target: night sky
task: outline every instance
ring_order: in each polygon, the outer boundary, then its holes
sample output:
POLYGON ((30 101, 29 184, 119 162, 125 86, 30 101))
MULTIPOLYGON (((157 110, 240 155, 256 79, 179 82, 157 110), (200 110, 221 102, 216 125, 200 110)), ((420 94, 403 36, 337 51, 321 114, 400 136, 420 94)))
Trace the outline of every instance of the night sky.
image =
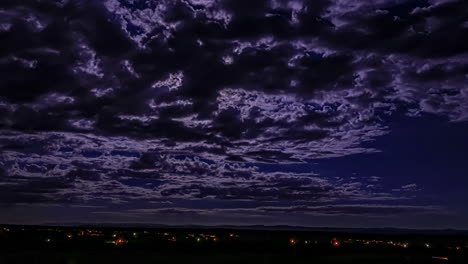
POLYGON ((447 0, 212 0, 0 0, 0 223, 14 224, 127 223, 223 225, 280 225, 352 227, 468 228, 468 2, 447 0))

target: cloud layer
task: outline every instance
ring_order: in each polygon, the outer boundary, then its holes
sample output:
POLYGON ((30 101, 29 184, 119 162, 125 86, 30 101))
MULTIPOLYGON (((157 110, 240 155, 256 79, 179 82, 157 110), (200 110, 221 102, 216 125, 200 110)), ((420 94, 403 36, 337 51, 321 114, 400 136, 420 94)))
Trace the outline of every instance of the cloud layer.
POLYGON ((465 1, 404 1, 390 0, 370 1, 186 0, 168 1, 109 0, 15 1, 5 0, 0 3, 0 185, 0 203, 75 203, 105 201, 119 204, 133 201, 154 202, 172 199, 274 202, 298 202, 301 207, 346 214, 355 208, 341 202, 369 204, 357 210, 387 213, 396 208, 385 203, 397 200, 409 202, 420 189, 418 184, 407 183, 399 189, 389 190, 380 186, 375 179, 329 178, 312 171, 307 173, 262 171, 258 164, 287 164, 304 162, 308 160, 378 152, 369 142, 389 132, 386 120, 398 112, 417 118, 423 115, 440 115, 452 122, 468 121, 468 24, 465 1), (335 206, 333 210, 323 206, 328 203, 335 206), (370 204, 377 206, 381 209, 369 209, 370 204))

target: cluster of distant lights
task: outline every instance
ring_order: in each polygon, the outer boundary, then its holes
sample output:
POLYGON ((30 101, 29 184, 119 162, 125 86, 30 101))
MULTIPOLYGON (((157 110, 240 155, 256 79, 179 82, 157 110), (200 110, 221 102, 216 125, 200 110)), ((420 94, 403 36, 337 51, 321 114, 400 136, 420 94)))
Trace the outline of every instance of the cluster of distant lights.
MULTIPOLYGON (((331 241, 331 245, 334 247, 339 247, 343 244, 341 243, 347 244, 351 244, 356 242, 358 243, 362 243, 366 245, 377 244, 382 244, 407 248, 409 244, 407 243, 395 242, 391 241, 373 240, 354 240, 350 239, 341 241, 335 238, 334 237, 331 241)), ((300 241, 296 239, 292 238, 289 241, 290 244, 293 245, 300 243, 300 241)), ((304 240, 303 243, 307 245, 311 243, 311 241, 309 240, 304 240)), ((430 244, 426 243, 425 246, 427 248, 431 248, 430 244)), ((319 242, 314 240, 315 244, 319 242)))
MULTIPOLYGON (((331 245, 336 248, 342 247, 342 244, 351 244, 355 242, 362 243, 366 245, 377 244, 396 246, 404 248, 408 248, 409 243, 404 243, 391 241, 375 240, 355 240, 349 239, 341 241, 334 237, 331 241, 331 245)), ((205 241, 210 241, 217 242, 218 238, 214 235, 200 234, 188 234, 187 238, 194 238, 197 243, 205 241)), ((122 246, 128 243, 128 240, 120 237, 115 233, 111 236, 115 239, 109 243, 111 243, 117 246, 122 246)), ((164 236, 169 236, 168 241, 176 242, 176 237, 167 232, 162 234, 164 236)), ((289 241, 290 245, 294 246, 300 243, 301 241, 292 237, 289 241)), ((438 256, 432 256, 433 259, 448 260, 448 257, 438 256)), ((240 236, 232 233, 228 235, 231 238, 237 238, 240 236)), ((430 249, 432 245, 429 243, 424 243, 424 247, 430 249)), ((313 242, 310 240, 304 240, 303 243, 307 245, 313 242)), ((135 232, 132 234, 134 238, 138 238, 138 233, 135 232)), ((48 237, 45 241, 49 243, 53 241, 48 237)), ((457 246, 453 248, 461 251, 461 246, 457 246)), ((66 236, 71 239, 75 235, 69 234, 66 236)), ((81 232, 80 235, 86 235, 86 232, 81 232)), ((319 242, 315 240, 314 243, 316 244, 319 242)), ((92 235, 92 232, 87 232, 87 233, 92 235)), ((146 234, 149 233, 145 231, 146 234)), ((161 235, 161 233, 156 234, 161 235)), ((448 247, 451 249, 453 247, 448 247)))
MULTIPOLYGON (((404 242, 387 241, 381 240, 362 240, 358 239, 354 240, 353 239, 341 240, 341 241, 336 238, 331 239, 331 245, 336 248, 340 247, 344 244, 352 244, 359 243, 365 245, 385 245, 403 248, 408 248, 410 243, 404 242)), ((293 246, 300 244, 301 242, 300 240, 294 238, 290 238, 292 239, 289 239, 289 244, 293 246)), ((462 246, 455 246, 453 247, 448 247, 448 249, 462 250, 462 246)), ((428 249, 431 249, 432 247, 430 243, 424 243, 424 247, 428 249)), ((304 240, 302 243, 306 245, 308 245, 312 243, 312 241, 310 240, 304 240)), ((316 245, 319 241, 313 241, 316 245)), ((442 260, 445 257, 441 257, 442 260)), ((465 247, 468 248, 468 245, 465 247)))
MULTIPOLYGON (((197 242, 202 242, 207 241, 218 242, 219 238, 215 235, 211 234, 196 234, 190 233, 185 236, 185 239, 193 239, 197 242)), ((124 245, 128 243, 130 239, 124 238, 123 234, 119 232, 114 232, 112 235, 112 239, 106 242, 120 246, 124 245)), ((67 234, 66 237, 70 239, 74 238, 76 236, 105 236, 102 232, 90 230, 83 230, 75 234, 67 234)), ((167 232, 162 233, 155 233, 156 238, 164 237, 164 240, 172 242, 177 242, 177 237, 167 232)), ((233 239, 241 237, 238 234, 230 233, 229 238, 233 239)), ((130 236, 131 238, 136 239, 139 237, 139 233, 133 232, 130 236)), ((141 234, 148 235, 151 233, 145 231, 141 234)), ((48 238, 45 241, 49 243, 53 241, 48 238)))
MULTIPOLYGON (((352 244, 359 243, 365 245, 385 245, 397 247, 408 248, 410 243, 404 242, 400 242, 380 240, 347 239, 340 240, 334 237, 331 241, 331 245, 334 247, 340 247, 344 244, 352 244)), ((190 233, 185 236, 185 239, 192 239, 198 243, 211 241, 214 242, 218 242, 219 238, 215 235, 211 234, 196 233, 190 233)), ((67 239, 72 239, 78 236, 87 236, 96 237, 105 236, 105 234, 101 231, 86 229, 73 234, 66 234, 67 239)), ((112 239, 107 241, 107 243, 111 243, 120 246, 127 244, 130 240, 123 237, 121 232, 114 232, 112 235, 112 239)), ((295 238, 289 238, 289 244, 293 246, 302 243, 306 245, 313 244, 313 243, 317 244, 318 240, 304 240, 302 241, 295 238)), ((165 237, 164 241, 177 242, 177 237, 167 232, 155 233, 156 237, 165 237)), ((237 234, 231 233, 227 236, 232 239, 235 239, 241 237, 237 234)), ((459 246, 449 246, 448 249, 461 250, 463 247, 459 246)), ((135 239, 139 238, 139 233, 134 232, 130 235, 135 239)), ((432 248, 431 243, 423 243, 424 247, 428 249, 432 248)), ((0 232, 10 232, 10 228, 1 228, 0 232)), ((44 241, 48 243, 54 242, 54 240, 50 238, 46 238, 44 241)), ((144 231, 140 234, 148 235, 151 233, 147 231, 144 231)), ((445 257, 433 257, 440 259, 445 259, 445 257)), ((46 231, 57 231, 54 229, 49 229, 46 231)), ((25 231, 23 227, 22 231, 25 231)), ((466 248, 468 248, 467 244, 466 248)))
MULTIPOLYGON (((396 242, 392 241, 376 240, 367 240, 355 239, 339 240, 336 238, 331 239, 331 245, 337 248, 345 244, 349 244, 360 243, 366 245, 386 245, 405 248, 408 248, 409 243, 396 242)), ((189 239, 194 239, 198 243, 208 241, 218 242, 218 238, 216 235, 208 234, 196 234, 190 233, 184 238, 189 239)), ((122 237, 119 237, 117 233, 112 234, 113 241, 112 239, 110 243, 120 246, 127 244, 130 241, 122 237)), ((294 238, 289 239, 289 244, 293 246, 303 242, 303 244, 308 245, 313 243, 317 244, 318 241, 305 240, 301 241, 294 238)), ((169 233, 165 232, 166 233, 156 233, 156 235, 167 237, 166 241, 176 242, 177 238, 169 233)), ((102 235, 102 233, 97 234, 90 230, 86 230, 88 232, 82 231, 78 235, 84 236, 89 235, 91 236, 102 235)), ((231 238, 239 238, 240 236, 236 234, 230 233, 229 236, 231 238)), ((428 249, 432 248, 431 243, 424 243, 424 247, 428 249)), ((456 246, 454 247, 449 247, 449 249, 461 250, 462 246, 456 246)), ((74 238, 74 234, 66 234, 67 238, 71 239, 74 238)), ((133 238, 138 238, 138 233, 135 232, 132 234, 133 238)), ((53 242, 51 238, 47 238, 44 242, 53 242)), ((149 232, 145 231, 144 234, 149 234, 149 232)), ((7 233, 10 230, 4 229, 7 233)))

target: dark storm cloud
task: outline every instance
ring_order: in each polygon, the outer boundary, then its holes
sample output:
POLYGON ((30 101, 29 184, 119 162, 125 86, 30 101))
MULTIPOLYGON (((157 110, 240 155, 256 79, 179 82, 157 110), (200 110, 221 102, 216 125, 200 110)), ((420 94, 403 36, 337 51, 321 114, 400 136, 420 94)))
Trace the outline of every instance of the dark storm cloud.
POLYGON ((41 203, 64 202, 62 199, 58 199, 55 195, 59 190, 70 187, 67 183, 60 178, 50 178, 44 179, 19 176, 14 175, 8 177, 4 175, 0 182, 0 203, 3 204, 28 203, 41 203))
MULTIPOLYGON (((382 119, 398 111, 414 117, 430 113, 445 116, 452 121, 466 121, 468 117, 468 75, 466 2, 462 1, 358 1, 344 0, 330 1, 222 0, 136 1, 121 0, 93 1, 82 0, 44 1, 25 0, 0 2, 0 127, 2 179, 0 201, 11 203, 47 199, 107 200, 117 203, 133 200, 148 200, 173 198, 235 200, 314 200, 321 201, 410 199, 405 196, 371 188, 372 184, 362 179, 342 183, 313 174, 283 173, 266 174, 249 162, 286 164, 317 158, 340 157, 353 154, 380 151, 363 145, 390 131, 382 119), (43 180, 45 186, 33 185, 43 180), (28 180, 17 180, 17 174, 28 180)), ((402 188, 410 192, 415 188, 402 188)))

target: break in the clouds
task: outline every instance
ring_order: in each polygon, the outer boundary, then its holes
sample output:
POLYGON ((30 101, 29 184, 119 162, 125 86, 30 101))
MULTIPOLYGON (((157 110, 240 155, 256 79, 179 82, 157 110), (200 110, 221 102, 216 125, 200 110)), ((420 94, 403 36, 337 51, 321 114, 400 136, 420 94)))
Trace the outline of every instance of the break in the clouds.
POLYGON ((395 116, 406 116, 415 120, 428 117, 445 118, 445 123, 462 123, 468 121, 468 7, 464 1, 432 0, 399 1, 395 0, 366 1, 192 0, 163 1, 117 0, 96 1, 84 0, 3 0, 0 4, 0 203, 10 208, 18 204, 57 204, 61 205, 132 204, 122 215, 133 212, 145 222, 147 212, 184 212, 189 215, 232 214, 225 206, 235 206, 235 213, 245 217, 282 212, 302 212, 305 218, 315 215, 373 215, 402 214, 411 211, 432 212, 443 211, 434 198, 424 194, 424 183, 387 179, 374 175, 355 177, 351 171, 334 176, 314 169, 299 172, 289 168, 325 159, 338 160, 344 157, 363 154, 373 155, 386 150, 373 145, 374 141, 393 132, 390 122, 395 116), (187 200, 210 204, 209 208, 189 206, 187 200))

